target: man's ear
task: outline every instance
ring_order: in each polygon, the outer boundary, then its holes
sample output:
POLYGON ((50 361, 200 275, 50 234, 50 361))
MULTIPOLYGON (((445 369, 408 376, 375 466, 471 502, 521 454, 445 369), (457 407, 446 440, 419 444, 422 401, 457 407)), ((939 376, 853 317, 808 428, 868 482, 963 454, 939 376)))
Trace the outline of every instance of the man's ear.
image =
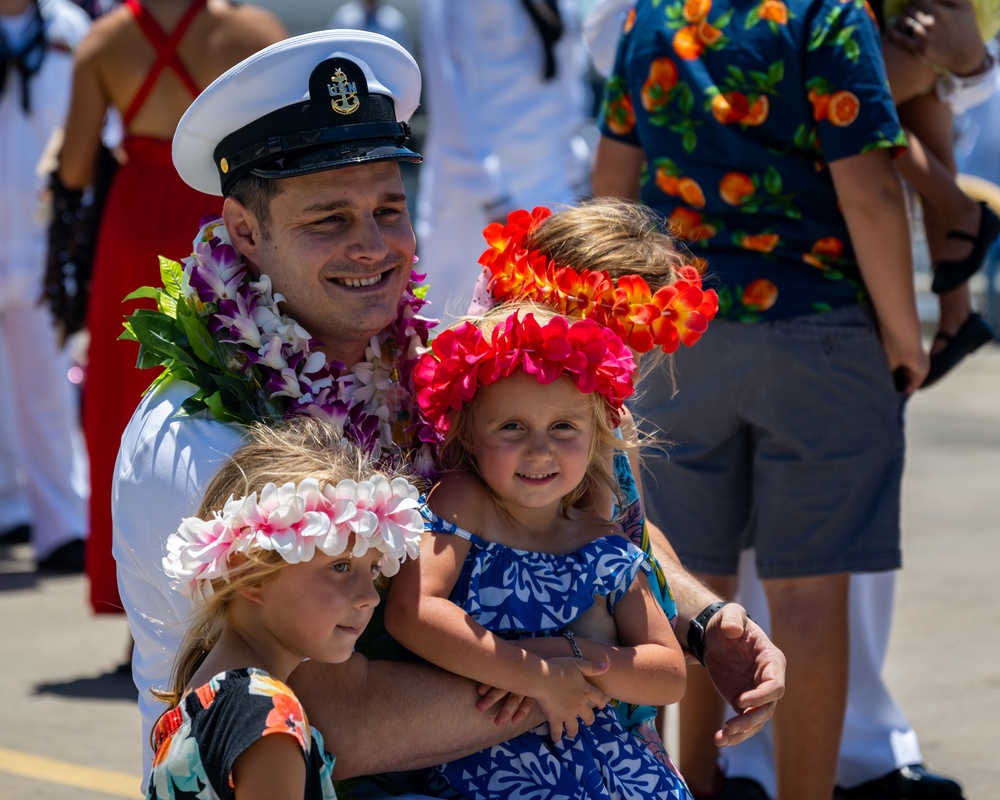
POLYGON ((256 263, 256 251, 260 246, 261 240, 260 225, 255 215, 244 205, 238 200, 232 197, 226 197, 223 205, 222 216, 223 222, 229 235, 233 246, 244 258, 248 263, 256 263))

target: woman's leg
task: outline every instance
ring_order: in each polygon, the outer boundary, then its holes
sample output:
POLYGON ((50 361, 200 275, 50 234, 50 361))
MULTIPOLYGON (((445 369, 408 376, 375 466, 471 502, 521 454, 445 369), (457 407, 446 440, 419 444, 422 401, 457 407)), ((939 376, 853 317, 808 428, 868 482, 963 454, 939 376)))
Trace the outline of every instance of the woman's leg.
MULTIPOLYGON (((920 194, 924 211, 929 251, 933 263, 962 259, 969 255, 973 247, 972 241, 947 236, 949 231, 963 231, 973 235, 980 229, 982 208, 961 190, 956 182, 957 168, 953 147, 952 118, 950 108, 932 95, 923 95, 911 100, 899 108, 901 120, 913 133, 910 150, 897 160, 900 173, 920 194)), ((968 318, 972 309, 968 285, 964 284, 956 289, 940 296, 939 332, 953 335, 968 318)), ((934 347, 939 351, 945 344, 939 340, 934 347)))

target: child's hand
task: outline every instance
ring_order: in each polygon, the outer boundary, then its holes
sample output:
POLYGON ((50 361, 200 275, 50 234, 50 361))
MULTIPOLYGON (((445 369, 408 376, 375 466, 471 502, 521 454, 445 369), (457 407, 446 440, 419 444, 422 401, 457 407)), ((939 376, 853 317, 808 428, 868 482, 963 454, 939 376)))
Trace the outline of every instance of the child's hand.
POLYGON ((607 663, 599 664, 570 657, 546 659, 547 675, 535 699, 549 724, 551 738, 555 742, 560 740, 564 732, 571 739, 579 733, 579 724, 589 725, 593 723, 595 709, 603 708, 608 700, 601 690, 589 682, 588 678, 602 674, 608 670, 607 663))
POLYGON ((498 703, 503 703, 494 720, 495 724, 499 726, 509 721, 514 724, 522 722, 536 705, 534 698, 516 694, 484 684, 480 684, 477 690, 480 697, 476 705, 478 710, 482 712, 488 711, 498 703))

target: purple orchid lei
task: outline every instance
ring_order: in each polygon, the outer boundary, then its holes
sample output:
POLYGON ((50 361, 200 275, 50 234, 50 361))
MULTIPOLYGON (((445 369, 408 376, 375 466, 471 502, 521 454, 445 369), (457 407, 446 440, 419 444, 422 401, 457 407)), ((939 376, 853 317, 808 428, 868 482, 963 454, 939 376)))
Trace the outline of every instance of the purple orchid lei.
POLYGON ((424 276, 414 271, 400 301, 396 320, 370 341, 363 360, 349 369, 315 349, 319 344, 301 325, 278 309, 284 297, 274 292, 266 274, 254 280, 232 245, 220 218, 204 223, 194 243, 194 253, 180 264, 161 259, 162 288, 140 290, 137 295, 156 297, 159 309, 131 316, 125 328, 144 348, 139 361, 142 366, 163 365, 165 369, 158 382, 172 376, 195 383, 200 388, 185 405, 186 414, 206 409, 222 421, 244 423, 308 415, 324 419, 339 427, 347 438, 379 458, 408 463, 425 478, 434 474, 430 444, 437 440, 432 429, 421 421, 412 382, 413 370, 436 321, 419 315, 426 289, 420 285, 424 276), (170 326, 165 314, 177 327, 175 340, 164 346, 164 325, 170 326), (154 326, 160 335, 149 335, 154 326))

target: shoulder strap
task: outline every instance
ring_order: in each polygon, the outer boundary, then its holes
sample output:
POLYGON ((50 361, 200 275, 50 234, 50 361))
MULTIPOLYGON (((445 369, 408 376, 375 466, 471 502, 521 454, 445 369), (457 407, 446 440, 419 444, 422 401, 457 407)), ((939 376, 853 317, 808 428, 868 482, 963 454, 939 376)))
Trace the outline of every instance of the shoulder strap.
POLYGON ((139 0, 126 0, 125 4, 132 12, 143 34, 157 53, 156 60, 123 116, 123 123, 126 129, 145 101, 163 69, 169 67, 174 71, 194 98, 198 96, 200 89, 177 56, 176 48, 194 18, 208 0, 194 0, 172 32, 167 36, 157 22, 144 8, 139 0))

